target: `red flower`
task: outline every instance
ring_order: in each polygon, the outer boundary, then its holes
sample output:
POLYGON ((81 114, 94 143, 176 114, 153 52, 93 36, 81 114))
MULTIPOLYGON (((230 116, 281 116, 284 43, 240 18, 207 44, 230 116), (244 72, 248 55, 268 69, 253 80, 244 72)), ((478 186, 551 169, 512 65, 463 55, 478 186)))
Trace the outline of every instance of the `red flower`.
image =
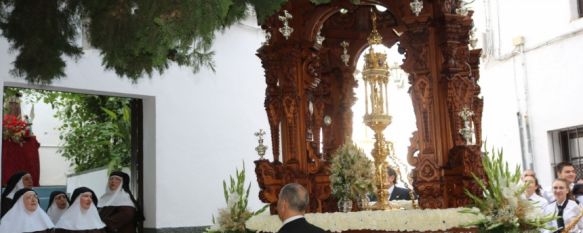
POLYGON ((3 139, 9 140, 18 143, 22 143, 22 142, 24 138, 27 126, 27 123, 18 117, 13 115, 5 114, 2 123, 3 128, 2 129, 2 135, 3 139))

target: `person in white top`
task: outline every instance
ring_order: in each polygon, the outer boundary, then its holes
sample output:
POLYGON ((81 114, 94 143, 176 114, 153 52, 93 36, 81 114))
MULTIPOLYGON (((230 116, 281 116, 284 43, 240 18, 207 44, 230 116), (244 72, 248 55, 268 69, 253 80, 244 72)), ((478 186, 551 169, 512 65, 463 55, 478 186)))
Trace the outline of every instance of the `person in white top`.
MULTIPOLYGON (((577 176, 575 168, 572 163, 566 162, 561 162, 555 166, 556 175, 558 179, 562 179, 567 181, 569 184, 568 183, 569 190, 572 190, 574 184, 577 176)), ((553 192, 555 191, 551 187, 550 189, 546 189, 542 196, 546 198, 549 202, 553 202, 555 199, 553 192)))
POLYGON ((529 176, 537 177, 536 176, 536 174, 533 169, 527 169, 525 170, 524 170, 522 174, 522 178, 524 179, 524 177, 529 176))
MULTIPOLYGON (((543 213, 546 215, 553 214, 559 217, 555 220, 551 221, 548 226, 554 227, 558 230, 554 232, 562 232, 564 228, 574 221, 579 221, 575 226, 568 231, 571 232, 579 232, 583 227, 583 223, 576 218, 580 213, 581 209, 576 202, 570 199, 571 197, 569 187, 569 182, 563 179, 556 179, 553 183, 553 193, 556 201, 549 203, 544 209, 543 213)), ((550 232, 552 231, 546 230, 542 232, 550 232)))
POLYGON ((30 232, 37 233, 46 233, 51 232, 54 227, 53 223, 45 212, 39 206, 37 193, 31 189, 25 188, 16 192, 13 197, 15 201, 13 205, 2 219, 0 225, 0 233, 21 233, 25 232, 30 233, 30 232))
POLYGON ((527 185, 523 195, 525 199, 527 199, 530 201, 541 210, 545 207, 548 203, 546 199, 540 196, 540 186, 536 177, 532 176, 525 176, 524 175, 523 180, 527 185))

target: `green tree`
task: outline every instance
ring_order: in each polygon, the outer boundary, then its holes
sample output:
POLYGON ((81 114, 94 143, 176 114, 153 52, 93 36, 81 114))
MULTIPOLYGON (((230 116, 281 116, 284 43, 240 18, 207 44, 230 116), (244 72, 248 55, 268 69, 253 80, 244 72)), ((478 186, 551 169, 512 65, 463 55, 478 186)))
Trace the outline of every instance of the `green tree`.
POLYGON ((54 79, 63 77, 65 64, 63 56, 78 58, 83 52, 76 43, 79 36, 79 25, 84 24, 90 43, 101 52, 102 62, 107 69, 114 70, 118 75, 127 77, 135 81, 146 75, 151 75, 153 71, 164 72, 171 63, 191 67, 195 73, 203 66, 214 70, 211 47, 216 32, 223 30, 244 18, 247 13, 247 6, 254 8, 260 22, 279 9, 284 0, 129 0, 0 0, 0 27, 2 34, 11 44, 11 48, 18 53, 11 73, 34 83, 49 83, 54 79))

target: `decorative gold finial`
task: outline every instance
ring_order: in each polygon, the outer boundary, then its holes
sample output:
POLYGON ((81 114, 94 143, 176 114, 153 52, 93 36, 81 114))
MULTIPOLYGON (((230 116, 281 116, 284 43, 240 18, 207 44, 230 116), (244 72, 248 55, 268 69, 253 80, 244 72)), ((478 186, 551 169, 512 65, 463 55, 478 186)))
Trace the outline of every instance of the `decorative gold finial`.
POLYGON ((373 11, 371 11, 372 30, 371 33, 367 39, 369 45, 377 44, 381 44, 382 42, 382 37, 379 32, 378 32, 376 23, 377 17, 375 12, 373 11))

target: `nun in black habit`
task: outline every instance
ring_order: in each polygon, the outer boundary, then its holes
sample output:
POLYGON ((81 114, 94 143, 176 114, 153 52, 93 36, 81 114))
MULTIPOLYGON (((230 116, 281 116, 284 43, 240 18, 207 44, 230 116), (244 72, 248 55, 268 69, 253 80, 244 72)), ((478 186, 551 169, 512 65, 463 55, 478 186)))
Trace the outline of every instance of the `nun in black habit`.
POLYGON ((128 174, 120 171, 115 171, 110 174, 105 193, 99 200, 99 211, 102 221, 107 225, 106 229, 108 233, 135 233, 138 222, 144 220, 143 216, 139 210, 137 203, 132 193, 129 188, 130 178, 128 174))
POLYGON ((53 223, 43 209, 39 207, 39 203, 37 193, 31 189, 25 188, 18 191, 14 194, 14 199, 15 201, 6 214, 1 220, 0 225, 0 233, 47 233, 51 232, 54 225, 53 223))
POLYGON ((70 207, 63 214, 55 226, 55 233, 105 233, 105 225, 101 220, 95 205, 98 201, 94 193, 91 189, 85 187, 81 187, 74 190, 71 199, 70 207))
POLYGON ((11 176, 8 181, 7 185, 1 195, 1 206, 0 217, 4 216, 7 212, 10 207, 12 206, 15 193, 21 189, 25 188, 32 189, 33 183, 32 176, 27 172, 18 172, 11 176))
POLYGON ((49 203, 48 206, 47 210, 47 214, 53 222, 55 224, 57 223, 61 216, 62 216, 69 206, 69 200, 65 192, 61 191, 53 191, 50 195, 49 203))

